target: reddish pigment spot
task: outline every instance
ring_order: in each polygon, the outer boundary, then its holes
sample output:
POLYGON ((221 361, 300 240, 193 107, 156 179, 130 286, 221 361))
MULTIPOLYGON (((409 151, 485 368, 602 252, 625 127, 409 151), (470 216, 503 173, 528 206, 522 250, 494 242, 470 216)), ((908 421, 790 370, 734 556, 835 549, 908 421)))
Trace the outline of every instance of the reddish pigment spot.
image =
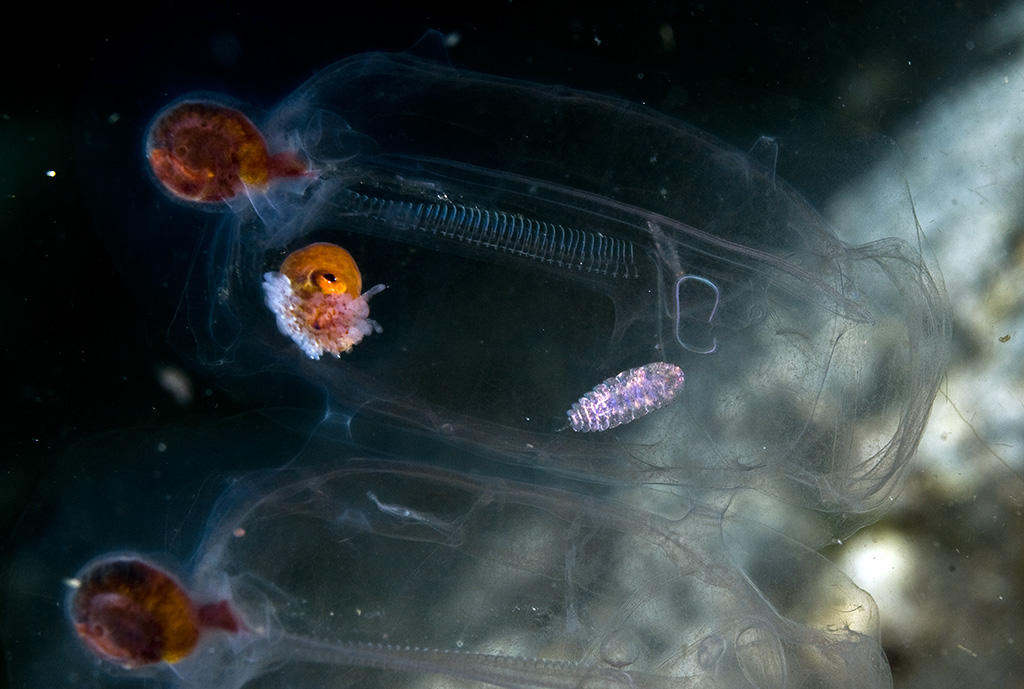
POLYGON ((197 605, 177 579, 163 569, 134 557, 120 557, 91 564, 77 579, 77 588, 70 603, 70 613, 76 633, 86 646, 100 657, 128 668, 135 668, 160 662, 174 663, 191 654, 204 631, 216 629, 235 633, 244 627, 226 601, 197 605))
POLYGON ((176 197, 191 202, 211 203, 225 201, 236 197, 246 188, 263 189, 276 179, 310 175, 309 164, 294 152, 269 153, 263 136, 251 121, 238 110, 207 101, 186 101, 174 105, 159 114, 149 129, 146 154, 153 173, 167 191, 176 197))

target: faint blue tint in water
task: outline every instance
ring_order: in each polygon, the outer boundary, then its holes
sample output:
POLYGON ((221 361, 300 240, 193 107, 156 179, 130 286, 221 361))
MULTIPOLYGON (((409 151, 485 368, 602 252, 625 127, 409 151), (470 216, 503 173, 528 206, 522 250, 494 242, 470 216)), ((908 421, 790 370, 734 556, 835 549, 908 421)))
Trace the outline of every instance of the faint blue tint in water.
MULTIPOLYGON (((234 373, 277 368, 320 383, 347 413, 392 415, 398 424, 506 456, 511 463, 544 464, 568 473, 685 485, 693 489, 749 487, 819 511, 839 514, 868 512, 886 500, 915 446, 946 354, 946 303, 914 245, 893 237, 854 247, 844 245, 821 215, 779 177, 773 141, 753 160, 696 129, 635 105, 594 95, 464 72, 405 54, 370 54, 351 57, 323 71, 284 101, 263 126, 273 148, 302 150, 320 175, 313 184, 285 184, 253 198, 263 220, 251 213, 226 219, 210 262, 208 323, 192 322, 204 359, 234 373), (390 285, 372 304, 384 331, 338 361, 309 362, 277 331, 263 304, 259 276, 278 265, 285 252, 319 239, 343 244, 358 258, 366 282, 390 285), (584 438, 560 432, 568 404, 609 375, 659 359, 677 364, 687 373, 684 402, 618 432, 584 438), (512 238, 486 235, 478 219, 448 237, 403 205, 497 211, 627 245, 628 270, 596 261, 579 267, 537 257, 560 255, 550 242, 524 256, 507 250, 512 238), (719 343, 715 352, 701 357, 679 343, 719 343), (695 279, 676 286, 683 275, 699 276, 717 287, 719 296, 695 279), (371 208, 354 197, 378 199, 371 208)), ((890 226, 914 241, 916 224, 905 189, 895 189, 905 202, 890 226)), ((789 143, 802 160, 830 160, 809 144, 789 143)))
MULTIPOLYGON (((179 571, 198 595, 228 598, 250 622, 249 634, 211 636, 194 657, 155 675, 189 687, 450 685, 445 676, 516 686, 614 685, 653 686, 887 686, 888 669, 878 643, 875 603, 812 550, 875 519, 893 496, 914 452, 946 358, 948 306, 915 246, 895 237, 847 247, 808 202, 784 182, 773 155, 751 158, 678 121, 618 100, 469 73, 407 55, 368 54, 346 59, 307 82, 262 124, 274 148, 303 151, 319 174, 316 180, 274 187, 225 219, 209 248, 208 281, 195 280, 180 329, 231 387, 257 386, 273 401, 300 404, 307 385, 321 390, 330 410, 290 469, 240 480, 212 513, 197 551, 179 571), (367 282, 389 284, 372 305, 383 330, 340 359, 309 360, 277 330, 260 294, 260 278, 290 251, 314 240, 341 243, 356 256, 367 282), (673 404, 604 434, 562 432, 565 410, 580 394, 616 372, 663 359, 686 371, 686 390, 673 404), (412 667, 388 647, 368 671, 340 646, 310 665, 311 646, 298 638, 436 648, 467 653, 412 667), (504 218, 531 220, 532 248, 484 229, 504 218), (456 225, 424 220, 443 207, 476 218, 456 225), (522 665, 511 656, 575 663, 522 665), (693 353, 716 340, 713 354, 693 353)), ((8 622, 16 686, 35 686, 42 671, 104 683, 106 669, 77 647, 64 623, 18 588, 22 621, 8 622), (27 631, 36 618, 58 637, 58 665, 29 663, 37 648, 27 631)), ((103 547, 163 551, 160 541, 104 542, 46 561, 65 577, 103 547)), ((291 460, 243 440, 235 452, 262 467, 291 460)), ((916 228, 909 198, 891 224, 912 239, 916 228)), ((219 461, 215 450, 184 461, 196 474, 219 461)), ((46 531, 48 547, 69 535, 60 518, 46 531)), ((60 585, 52 574, 38 579, 53 597, 60 585)), ((40 563, 28 546, 21 562, 40 563)))

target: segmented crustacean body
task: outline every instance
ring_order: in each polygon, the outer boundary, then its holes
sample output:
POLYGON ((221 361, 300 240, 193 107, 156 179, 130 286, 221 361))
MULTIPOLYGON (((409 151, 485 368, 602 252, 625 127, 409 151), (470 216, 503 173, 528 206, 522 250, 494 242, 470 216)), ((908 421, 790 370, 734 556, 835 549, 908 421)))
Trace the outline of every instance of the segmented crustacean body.
POLYGON ((643 366, 627 370, 607 379, 582 396, 566 413, 572 430, 579 432, 595 432, 604 431, 635 420, 663 406, 675 398, 684 387, 684 372, 677 366, 664 362, 655 362, 643 366))

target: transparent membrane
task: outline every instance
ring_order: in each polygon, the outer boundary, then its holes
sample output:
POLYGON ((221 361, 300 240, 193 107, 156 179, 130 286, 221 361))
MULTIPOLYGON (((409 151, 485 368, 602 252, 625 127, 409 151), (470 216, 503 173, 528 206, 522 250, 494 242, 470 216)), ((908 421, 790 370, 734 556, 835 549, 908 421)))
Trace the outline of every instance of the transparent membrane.
MULTIPOLYGON (((866 513, 885 503, 914 449, 944 362, 948 327, 945 300, 915 245, 897 237, 850 247, 808 202, 783 180, 787 153, 765 138, 750 157, 677 120, 620 100, 471 73, 406 54, 370 54, 351 57, 319 73, 280 105, 262 127, 271 149, 301 152, 315 173, 306 179, 284 181, 235 204, 210 249, 208 290, 194 302, 209 310, 207 323, 189 322, 204 361, 245 376, 273 369, 316 383, 351 422, 345 425, 346 440, 380 450, 379 439, 360 439, 358 417, 390 415, 399 429, 474 447, 522 463, 601 480, 679 484, 697 490, 745 487, 828 513, 866 513), (309 362, 277 329, 264 304, 260 278, 292 250, 316 240, 343 244, 357 259, 366 283, 388 285, 372 302, 372 316, 384 328, 341 358, 309 362), (655 360, 677 364, 687 375, 682 401, 635 423, 588 437, 562 432, 570 404, 607 377, 655 360), (484 231, 485 214, 492 229, 500 216, 533 221, 537 240, 527 252, 511 234, 484 231), (457 226, 426 219, 443 211, 474 217, 457 226)), ((913 209, 906 188, 891 191, 906 198, 905 213, 884 230, 915 242, 913 209)), ((829 163, 828 148, 793 144, 793 156, 829 163)))
MULTIPOLYGON (((145 677, 183 686, 567 686, 786 687, 889 685, 873 600, 813 551, 875 519, 895 495, 919 439, 946 357, 949 306, 915 243, 916 222, 906 188, 904 211, 870 243, 853 247, 786 181, 787 145, 746 155, 683 123, 621 100, 465 72, 413 55, 369 54, 345 59, 306 82, 260 125, 272 151, 289 151, 309 161, 312 174, 270 184, 228 204, 230 211, 205 250, 207 275, 194 275, 177 330, 231 389, 254 389, 274 403, 323 404, 323 419, 303 440, 304 451, 276 453, 254 435, 234 437, 241 466, 291 464, 289 468, 241 478, 211 512, 197 549, 101 538, 75 561, 58 556, 68 578, 103 546, 149 560, 156 551, 197 601, 226 601, 246 623, 242 631, 209 630, 186 660, 130 671, 90 657, 59 619, 58 667, 29 662, 14 683, 73 672, 85 685, 145 677), (264 303, 261 279, 295 249, 322 240, 342 245, 356 258, 366 284, 388 285, 372 302, 372 316, 383 328, 338 358, 309 359, 278 330, 264 303), (659 360, 685 370, 686 387, 671 404, 603 433, 566 431, 566 409, 584 393, 611 376, 659 360)), ((224 446, 214 432, 183 464, 206 472, 224 446)), ((60 542, 71 522, 57 518, 45 533, 60 542)), ((26 603, 24 620, 57 618, 26 603)), ((814 146, 790 148, 811 160, 814 146)))
POLYGON ((736 514, 728 504, 715 508, 650 488, 612 494, 529 470, 509 478, 483 458, 434 456, 407 463, 345 456, 333 441, 310 441, 297 462, 330 459, 329 464, 250 472, 234 479, 200 478, 211 462, 243 463, 247 454, 287 446, 254 414, 211 429, 122 432, 75 448, 72 457, 93 470, 70 472, 28 516, 22 530, 36 538, 13 558, 4 629, 14 668, 13 685, 230 687, 461 686, 547 687, 580 686, 686 687, 887 686, 888 667, 878 641, 878 612, 873 600, 817 553, 783 534, 736 514), (239 627, 204 629, 193 651, 180 660, 127 668, 96 658, 71 629, 79 587, 96 565, 118 559, 140 562, 176 576, 197 606, 224 606, 239 627), (104 472, 110 455, 132 450, 147 465, 104 472), (211 508, 209 496, 229 485, 211 508))

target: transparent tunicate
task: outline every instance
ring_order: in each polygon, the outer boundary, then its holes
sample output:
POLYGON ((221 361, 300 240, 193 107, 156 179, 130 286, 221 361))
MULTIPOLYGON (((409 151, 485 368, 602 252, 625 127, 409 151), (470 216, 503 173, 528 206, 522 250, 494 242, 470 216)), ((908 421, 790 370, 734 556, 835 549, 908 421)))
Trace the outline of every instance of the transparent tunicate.
MULTIPOLYGON (((285 176, 236 200, 208 250, 208 283, 196 278, 184 337, 196 340, 200 360, 234 379, 231 384, 261 386, 279 371, 279 385, 309 384, 348 421, 330 432, 380 452, 380 438, 361 438, 359 418, 392 417, 397 431, 386 439, 399 456, 418 441, 465 445, 523 464, 612 483, 681 485, 683 492, 749 489, 842 521, 816 537, 823 543, 887 503, 912 455, 941 373, 949 335, 945 295, 920 254, 912 203, 904 185, 890 191, 905 198, 904 211, 875 241, 853 247, 785 180, 787 143, 763 138, 749 156, 684 123, 619 99, 467 72, 412 54, 371 53, 348 58, 320 72, 281 103, 261 125, 273 154, 307 161, 308 174, 285 176), (357 260, 368 284, 388 285, 373 301, 373 318, 383 330, 341 357, 312 361, 277 329, 262 282, 292 250, 319 240, 343 245, 357 260), (684 370, 687 390, 670 406, 604 434, 565 433, 567 410, 582 394, 613 375, 661 360, 684 370)), ((827 142, 788 144, 805 167, 831 162, 827 142)), ((428 35, 416 50, 423 54, 440 37, 428 35)))
MULTIPOLYGON (((82 687, 139 686, 139 678, 171 687, 447 687, 457 680, 507 687, 713 687, 888 686, 888 667, 878 641, 878 612, 871 598, 822 557, 791 538, 732 512, 674 498, 676 515, 670 518, 615 495, 529 470, 515 477, 493 475, 494 465, 480 461, 471 472, 438 467, 442 457, 406 462, 333 455, 338 444, 311 440, 293 467, 203 480, 156 508, 153 493, 216 460, 234 460, 258 447, 276 446, 255 415, 204 433, 169 428, 156 435, 170 440, 149 470, 124 470, 95 481, 69 477, 62 492, 64 505, 36 511, 30 523, 45 525, 33 551, 21 550, 12 562, 17 595, 5 625, 16 668, 14 687, 56 682, 82 687), (135 520, 102 513, 83 521, 72 508, 93 493, 107 495, 115 513, 132 510, 135 520), (55 607, 49 594, 55 574, 70 566, 63 583, 64 605, 55 607), (78 561, 83 552, 106 544, 122 547, 78 561), (229 486, 211 508, 207 496, 223 485, 229 486), (199 543, 192 555, 179 554, 193 538, 199 543), (161 552, 140 548, 150 538, 161 552), (329 465, 304 465, 325 458, 329 465)), ((128 447, 146 448, 154 438, 145 433, 122 433, 76 451, 82 460, 94 460, 128 447)))
POLYGON ((63 508, 40 520, 43 545, 20 550, 18 583, 8 635, 26 653, 15 686, 74 680, 86 687, 153 676, 172 686, 451 686, 455 680, 506 686, 883 687, 890 683, 873 600, 814 551, 874 520, 895 496, 917 445, 947 357, 949 314, 941 283, 923 258, 909 192, 902 184, 889 191, 906 202, 871 243, 844 243, 865 229, 835 227, 787 181, 788 164, 802 160, 804 174, 825 174, 830 143, 763 139, 749 155, 665 114, 612 98, 462 71, 423 55, 436 35, 410 54, 358 54, 321 71, 257 123, 275 171, 243 174, 235 196, 189 201, 224 212, 217 231, 203 238, 169 333, 218 382, 303 437, 289 447, 264 441, 262 423, 249 417, 231 445, 216 428, 189 452, 165 456, 167 474, 196 480, 229 456, 239 478, 215 507, 181 497, 151 476, 117 502, 92 493, 83 502, 127 520, 144 508, 160 512, 164 532, 128 538, 79 522, 63 508), (37 603, 37 590, 54 592, 57 565, 73 596, 94 563, 112 558, 168 573, 198 606, 225 604, 243 624, 203 623, 194 653, 127 671, 85 643, 100 633, 37 603), (291 252, 322 241, 345 248, 367 284, 387 285, 372 298, 372 328, 357 345, 314 360, 281 329, 264 288, 291 252), (602 432, 573 433, 565 411, 603 380, 661 361, 685 372, 685 386, 662 406, 602 432), (210 512, 196 544, 166 535, 185 505, 190 519, 210 512), (27 630, 31 619, 57 635, 44 662, 27 630), (251 475, 252 467, 286 467, 251 475))

